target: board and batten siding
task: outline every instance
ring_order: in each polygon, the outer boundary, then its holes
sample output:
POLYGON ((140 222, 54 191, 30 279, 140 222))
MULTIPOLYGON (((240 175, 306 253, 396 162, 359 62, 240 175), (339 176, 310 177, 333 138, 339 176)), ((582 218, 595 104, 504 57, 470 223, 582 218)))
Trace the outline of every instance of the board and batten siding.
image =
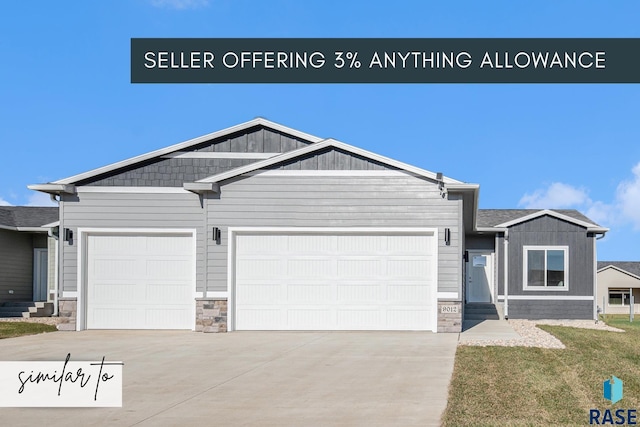
POLYGON ((60 229, 69 228, 74 231, 74 243, 63 242, 63 248, 61 258, 61 289, 66 292, 77 291, 78 247, 78 228, 110 228, 119 229, 134 228, 161 229, 165 228, 182 229, 196 229, 196 269, 197 291, 204 291, 205 269, 204 260, 206 235, 204 210, 201 206, 199 196, 191 193, 177 194, 139 193, 95 193, 83 192, 80 188, 77 196, 64 195, 61 202, 61 220, 60 229))
POLYGON ((31 234, 0 229, 0 293, 1 297, 0 301, 31 301, 33 297, 33 239, 31 234), (14 293, 8 293, 11 289, 14 293))
POLYGON ((222 183, 220 195, 206 197, 207 228, 220 227, 222 231, 221 245, 207 242, 207 275, 208 291, 227 291, 228 227, 434 227, 438 228, 438 292, 461 292, 460 200, 443 199, 436 185, 429 181, 408 175, 387 176, 273 176, 266 174, 234 179, 222 183), (451 244, 446 246, 443 237, 445 228, 451 228, 451 244))
POLYGON ((592 296, 594 291, 593 262, 593 237, 589 236, 585 228, 550 216, 544 216, 511 227, 509 231, 509 295, 533 295, 540 294, 544 295, 577 296, 592 296), (569 272, 568 283, 569 291, 536 291, 523 289, 523 246, 568 246, 568 266, 569 272))

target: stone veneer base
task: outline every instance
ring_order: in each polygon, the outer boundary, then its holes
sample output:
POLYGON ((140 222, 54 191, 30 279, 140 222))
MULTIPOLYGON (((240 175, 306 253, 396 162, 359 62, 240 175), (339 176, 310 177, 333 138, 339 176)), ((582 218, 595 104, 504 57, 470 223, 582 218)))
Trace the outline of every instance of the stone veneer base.
POLYGON ((438 301, 438 324, 437 329, 438 333, 459 333, 462 329, 462 315, 463 317, 462 308, 462 302, 450 301, 438 301), (443 313, 443 306, 457 306, 458 308, 457 313, 443 313))

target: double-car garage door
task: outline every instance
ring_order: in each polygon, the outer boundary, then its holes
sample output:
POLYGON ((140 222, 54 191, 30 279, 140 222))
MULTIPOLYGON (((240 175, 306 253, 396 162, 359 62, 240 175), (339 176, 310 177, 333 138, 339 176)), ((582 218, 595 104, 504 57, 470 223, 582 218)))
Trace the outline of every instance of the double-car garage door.
MULTIPOLYGON (((231 261, 230 326, 238 330, 436 330, 437 246, 434 232, 425 232, 408 234, 387 232, 319 232, 300 233, 271 231, 267 233, 247 232, 230 235, 235 244, 229 255, 235 258, 231 261)), ((193 329, 195 322, 195 246, 192 234, 98 234, 87 236, 86 267, 86 326, 90 329, 193 329)))
POLYGON ((437 248, 433 233, 413 235, 344 233, 323 234, 270 234, 238 235, 236 239, 235 282, 235 328, 239 330, 434 330, 436 322, 436 278, 437 248))

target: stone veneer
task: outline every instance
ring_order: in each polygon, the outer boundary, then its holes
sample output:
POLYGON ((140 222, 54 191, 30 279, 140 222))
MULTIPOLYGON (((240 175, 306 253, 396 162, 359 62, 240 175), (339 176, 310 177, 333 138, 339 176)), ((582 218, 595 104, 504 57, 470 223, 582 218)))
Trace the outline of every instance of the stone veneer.
POLYGON ((196 332, 214 333, 219 332, 227 332, 227 299, 220 299, 200 298, 196 300, 196 332))
POLYGON ((438 301, 438 324, 437 331, 447 333, 459 333, 462 329, 462 303, 454 301, 438 301), (457 313, 443 312, 443 307, 457 307, 457 313))
POLYGON ((59 298, 58 301, 59 307, 58 314, 60 321, 57 326, 58 330, 65 331, 76 331, 77 307, 77 298, 59 298))

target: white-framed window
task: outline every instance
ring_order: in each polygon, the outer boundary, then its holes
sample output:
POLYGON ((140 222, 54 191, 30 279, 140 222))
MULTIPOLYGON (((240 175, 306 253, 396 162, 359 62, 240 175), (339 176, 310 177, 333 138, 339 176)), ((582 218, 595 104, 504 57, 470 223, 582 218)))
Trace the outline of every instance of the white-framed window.
POLYGON ((568 291, 568 246, 523 246, 523 282, 525 290, 568 291))
POLYGON ((630 302, 630 289, 609 289, 608 294, 608 304, 611 306, 629 306, 630 302))

